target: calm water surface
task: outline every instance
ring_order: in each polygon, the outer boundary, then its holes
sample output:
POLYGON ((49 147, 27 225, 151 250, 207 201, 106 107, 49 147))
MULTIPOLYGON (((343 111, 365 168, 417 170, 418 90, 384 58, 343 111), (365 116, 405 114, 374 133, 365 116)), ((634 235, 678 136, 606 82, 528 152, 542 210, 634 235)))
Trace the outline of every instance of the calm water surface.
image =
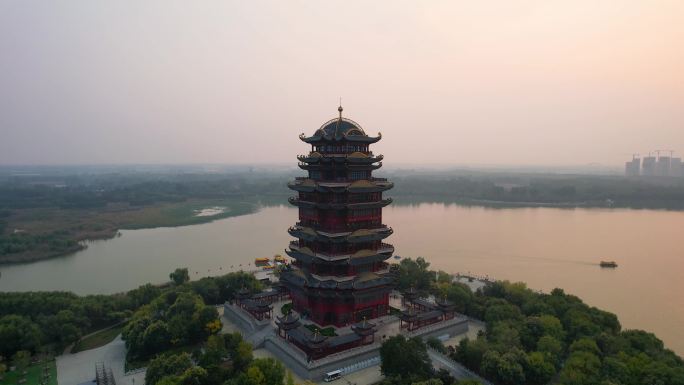
MULTIPOLYGON (((490 277, 526 282, 530 288, 548 291, 558 286, 595 306, 617 313, 624 328, 639 328, 654 332, 672 349, 684 356, 684 213, 666 211, 532 208, 498 209, 437 204, 422 204, 414 206, 396 206, 385 209, 384 221, 396 230, 389 241, 395 245, 398 255, 409 257, 424 256, 436 268, 452 272, 469 272, 490 277), (620 264, 617 269, 600 269, 599 260, 615 260, 620 264)), ((122 231, 122 237, 111 240, 91 242, 87 249, 71 256, 28 264, 1 267, 0 291, 55 290, 70 290, 80 294, 117 292, 130 289, 147 282, 163 282, 175 267, 188 266, 193 277, 215 275, 245 267, 255 258, 281 253, 291 238, 285 230, 296 221, 296 209, 280 206, 265 208, 255 214, 225 219, 206 224, 185 227, 122 231)))

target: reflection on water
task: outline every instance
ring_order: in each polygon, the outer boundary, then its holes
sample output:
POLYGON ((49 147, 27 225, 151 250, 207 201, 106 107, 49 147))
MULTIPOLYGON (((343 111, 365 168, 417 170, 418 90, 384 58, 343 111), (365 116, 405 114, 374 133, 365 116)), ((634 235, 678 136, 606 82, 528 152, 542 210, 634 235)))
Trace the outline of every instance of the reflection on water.
MULTIPOLYGON (((681 305, 684 291, 684 241, 679 234, 684 226, 684 213, 666 211, 532 208, 500 209, 437 204, 412 205, 386 208, 384 221, 396 231, 388 240, 396 246, 397 254, 408 257, 424 256, 436 268, 452 272, 461 272, 526 282, 532 288, 547 291, 559 287, 579 296, 590 304, 617 313, 625 328, 641 328, 654 332, 666 341, 666 345, 684 355, 684 309, 681 305), (602 260, 615 260, 620 266, 616 269, 601 269, 597 264, 602 260)), ((1 267, 0 290, 70 290, 79 293, 108 293, 130 289, 143 283, 166 281, 171 270, 180 266, 188 266, 193 277, 220 274, 253 263, 254 258, 281 253, 291 238, 285 230, 296 221, 297 212, 288 206, 267 207, 256 214, 224 219, 210 223, 185 227, 122 231, 123 236, 112 240, 91 242, 87 249, 71 256, 28 264, 1 267)))

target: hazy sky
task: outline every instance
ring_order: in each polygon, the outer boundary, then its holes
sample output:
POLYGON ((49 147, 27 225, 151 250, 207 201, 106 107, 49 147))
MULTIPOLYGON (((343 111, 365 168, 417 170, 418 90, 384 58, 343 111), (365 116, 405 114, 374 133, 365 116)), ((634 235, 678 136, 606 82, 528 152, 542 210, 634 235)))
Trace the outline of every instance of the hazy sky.
POLYGON ((393 163, 511 164, 619 164, 636 152, 670 148, 684 154, 684 1, 575 0, 389 1, 57 1, 0 0, 0 164, 131 163, 292 163, 309 148, 297 139, 300 132, 313 133, 323 122, 335 116, 339 96, 343 97, 345 115, 359 122, 370 135, 382 131, 383 139, 374 149, 393 163))

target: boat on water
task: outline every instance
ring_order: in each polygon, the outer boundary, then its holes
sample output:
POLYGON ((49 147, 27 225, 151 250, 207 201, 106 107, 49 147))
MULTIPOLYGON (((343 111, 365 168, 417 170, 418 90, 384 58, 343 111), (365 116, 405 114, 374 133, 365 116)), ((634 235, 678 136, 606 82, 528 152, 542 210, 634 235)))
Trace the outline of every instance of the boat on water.
POLYGON ((618 266, 616 262, 612 261, 601 261, 600 263, 600 267, 605 268, 615 268, 618 266))
POLYGON ((270 265, 270 258, 255 258, 254 263, 257 267, 270 265))

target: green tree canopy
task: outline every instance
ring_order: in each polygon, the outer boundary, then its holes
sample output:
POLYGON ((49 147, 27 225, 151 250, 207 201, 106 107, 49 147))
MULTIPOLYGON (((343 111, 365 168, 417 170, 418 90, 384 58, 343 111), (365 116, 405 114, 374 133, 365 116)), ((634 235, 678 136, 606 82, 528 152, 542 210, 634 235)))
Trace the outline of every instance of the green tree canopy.
POLYGON ((188 270, 187 268, 176 268, 173 272, 169 274, 170 279, 177 285, 181 285, 189 281, 190 279, 189 275, 188 270))
POLYGON ((415 381, 419 381, 428 378, 432 372, 431 361, 428 355, 426 346, 419 337, 415 337, 407 339, 402 335, 396 335, 386 340, 382 345, 380 350, 381 362, 381 370, 384 375, 389 377, 398 376, 404 379, 410 379, 415 381))

